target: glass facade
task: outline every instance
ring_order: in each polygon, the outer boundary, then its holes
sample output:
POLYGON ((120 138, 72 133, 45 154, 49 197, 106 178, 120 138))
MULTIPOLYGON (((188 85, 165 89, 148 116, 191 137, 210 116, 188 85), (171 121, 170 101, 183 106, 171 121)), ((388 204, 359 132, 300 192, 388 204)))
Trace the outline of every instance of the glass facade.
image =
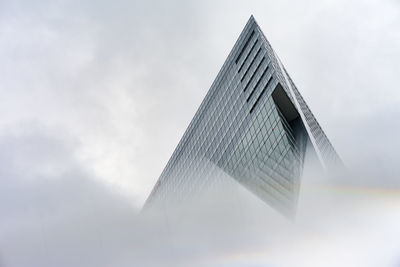
POLYGON ((218 174, 221 170, 277 210, 289 216, 295 212, 306 147, 312 147, 320 154, 325 155, 321 158, 327 166, 325 161, 332 159, 339 160, 338 156, 280 62, 253 17, 251 17, 242 32, 207 94, 162 173, 144 206, 159 205, 166 207, 179 203, 218 182, 218 174), (309 142, 314 146, 306 146, 309 142))

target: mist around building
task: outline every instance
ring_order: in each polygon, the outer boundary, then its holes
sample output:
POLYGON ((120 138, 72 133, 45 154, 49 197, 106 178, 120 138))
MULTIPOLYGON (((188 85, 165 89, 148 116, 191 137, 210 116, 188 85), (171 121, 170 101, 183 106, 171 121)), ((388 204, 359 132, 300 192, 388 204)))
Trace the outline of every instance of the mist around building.
POLYGON ((133 208, 126 199, 104 187, 92 182, 84 173, 75 172, 74 178, 67 176, 52 180, 43 180, 39 183, 19 173, 14 173, 13 179, 7 182, 1 180, 2 211, 0 251, 1 266, 189 266, 385 266, 396 266, 399 262, 399 252, 400 195, 398 190, 372 185, 383 178, 372 176, 363 170, 349 170, 348 174, 340 177, 326 177, 310 163, 304 172, 296 219, 291 221, 270 207, 232 179, 222 183, 195 200, 190 201, 173 210, 157 210, 144 214, 141 210, 133 208), (358 183, 367 178, 372 183, 368 186, 358 183))
POLYGON ((279 1, 101 1, 20 1, 0 1, 0 209, 0 267, 64 267, 187 266, 236 267, 240 266, 295 267, 301 266, 400 267, 400 123, 400 78, 400 2, 391 0, 279 1), (143 213, 142 206, 227 56, 250 14, 254 15, 343 161, 347 171, 324 175, 319 165, 311 160, 305 163, 298 196, 295 218, 288 219, 229 177, 195 200, 185 202, 174 210, 157 210, 148 214, 143 213))

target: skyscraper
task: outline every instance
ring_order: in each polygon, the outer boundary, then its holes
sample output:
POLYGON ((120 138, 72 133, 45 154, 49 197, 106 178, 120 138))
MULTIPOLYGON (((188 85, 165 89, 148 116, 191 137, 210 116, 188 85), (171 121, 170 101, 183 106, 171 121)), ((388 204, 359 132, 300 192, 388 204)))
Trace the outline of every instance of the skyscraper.
POLYGON ((295 212, 306 150, 311 149, 315 152, 322 166, 328 171, 341 162, 335 150, 313 115, 258 25, 252 15, 251 16, 208 92, 163 171, 146 202, 145 207, 156 205, 167 207, 181 202, 218 181, 218 173, 227 174, 261 199, 283 214, 290 216, 295 212))

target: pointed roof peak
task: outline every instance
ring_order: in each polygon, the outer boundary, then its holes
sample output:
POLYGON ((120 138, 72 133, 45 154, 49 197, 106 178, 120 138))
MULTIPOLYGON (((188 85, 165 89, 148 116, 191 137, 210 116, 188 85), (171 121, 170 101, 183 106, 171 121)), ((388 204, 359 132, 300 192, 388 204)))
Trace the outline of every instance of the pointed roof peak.
POLYGON ((249 19, 248 22, 250 24, 256 24, 258 27, 258 24, 254 16, 252 15, 254 14, 251 14, 249 19))
POLYGON ((257 25, 258 27, 258 25, 253 15, 254 14, 251 14, 249 19, 248 20, 244 29, 244 30, 247 29, 251 28, 254 26, 252 25, 257 25))

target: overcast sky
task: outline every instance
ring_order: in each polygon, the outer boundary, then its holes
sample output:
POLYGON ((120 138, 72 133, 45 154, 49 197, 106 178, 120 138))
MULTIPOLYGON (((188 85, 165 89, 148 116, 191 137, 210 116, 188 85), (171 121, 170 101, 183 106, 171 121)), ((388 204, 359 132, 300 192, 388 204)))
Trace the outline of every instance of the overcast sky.
MULTIPOLYGON (((400 4, 399 0, 241 1, 86 1, 36 1, 0 0, 0 221, 1 233, 9 233, 20 229, 33 234, 26 222, 37 222, 33 217, 50 216, 53 222, 60 211, 65 216, 93 209, 102 214, 117 212, 122 219, 130 209, 136 210, 142 205, 208 90, 248 19, 252 13, 346 165, 364 175, 356 175, 354 181, 357 186, 396 189, 400 187, 399 173, 400 125, 400 4)), ((3 251, 0 246, 0 266, 3 251)))

